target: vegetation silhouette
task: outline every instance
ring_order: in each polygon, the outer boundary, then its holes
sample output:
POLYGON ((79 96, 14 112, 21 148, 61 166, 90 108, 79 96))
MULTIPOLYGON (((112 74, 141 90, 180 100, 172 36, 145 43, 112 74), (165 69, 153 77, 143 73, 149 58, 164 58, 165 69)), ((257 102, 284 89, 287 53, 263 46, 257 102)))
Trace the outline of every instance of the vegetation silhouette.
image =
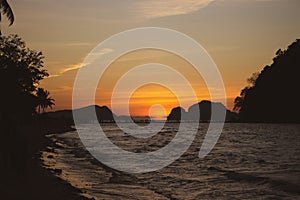
MULTIPOLYGON (((50 141, 45 138, 45 134, 56 132, 65 132, 71 130, 71 127, 63 121, 50 121, 41 116, 37 118, 32 118, 40 101, 42 109, 53 105, 53 99, 49 96, 49 92, 43 90, 47 101, 41 101, 41 96, 37 94, 37 88, 40 80, 49 75, 43 68, 42 53, 27 49, 24 41, 16 35, 12 35, 7 37, 2 36, 0 26, 0 90, 2 94, 0 100, 0 124, 1 128, 0 153, 0 191, 2 199, 85 199, 79 195, 77 190, 67 183, 60 181, 54 176, 41 167, 40 160, 40 152, 50 141)), ((14 16, 11 8, 6 0, 0 0, 0 23, 2 14, 7 16, 11 26, 14 21, 14 16)))
POLYGON ((265 66, 261 72, 253 74, 248 80, 248 86, 242 89, 239 97, 236 97, 234 104, 234 110, 238 111, 241 121, 246 122, 284 122, 299 123, 300 121, 299 115, 300 111, 300 97, 298 94, 300 82, 299 76, 300 72, 300 40, 298 39, 288 46, 287 50, 283 50, 279 49, 276 53, 276 55, 273 59, 273 63, 269 66, 265 66))
POLYGON ((16 35, 9 36, 0 36, 0 90, 2 94, 0 100, 0 125, 1 129, 0 152, 0 187, 1 199, 83 199, 79 195, 77 190, 67 183, 59 180, 45 169, 41 167, 40 158, 40 153, 51 141, 45 137, 46 134, 64 132, 73 130, 66 121, 52 120, 42 115, 37 115, 37 107, 39 106, 43 111, 54 104, 53 99, 49 96, 49 92, 41 88, 38 88, 39 82, 49 74, 43 68, 43 57, 42 53, 27 48, 24 41, 16 35))
MULTIPOLYGON (((5 15, 8 19, 10 24, 8 25, 11 26, 14 22, 14 15, 12 10, 8 2, 6 1, 8 0, 0 0, 0 23, 2 19, 2 15, 5 15)), ((0 26, 0 36, 2 35, 1 28, 0 26)))
MULTIPOLYGON (((44 66, 42 53, 27 48, 25 43, 18 35, 11 35, 9 36, 0 36, 0 91, 5 95, 0 100, 0 121, 5 119, 10 120, 23 120, 30 117, 36 113, 36 108, 40 103, 42 108, 53 105, 53 99, 45 99, 50 102, 45 102, 41 101, 41 95, 38 99, 37 94, 39 82, 44 78, 48 76, 48 73, 43 68, 44 66)), ((45 95, 49 96, 49 92, 45 95)))
POLYGON ((38 113, 45 113, 45 111, 49 106, 52 110, 52 106, 56 104, 54 102, 55 100, 49 96, 51 94, 48 91, 43 88, 38 88, 36 94, 37 98, 37 102, 38 106, 37 105, 38 113))

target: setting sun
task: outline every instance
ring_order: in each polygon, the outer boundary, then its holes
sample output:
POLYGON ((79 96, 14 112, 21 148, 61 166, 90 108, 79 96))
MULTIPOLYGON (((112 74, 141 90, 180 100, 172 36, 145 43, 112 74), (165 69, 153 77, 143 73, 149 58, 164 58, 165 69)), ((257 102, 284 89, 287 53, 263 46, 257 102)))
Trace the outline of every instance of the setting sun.
POLYGON ((129 105, 130 107, 130 114, 133 116, 151 116, 156 118, 157 119, 163 119, 166 117, 167 113, 170 113, 171 109, 180 105, 177 98, 170 90, 165 87, 158 85, 154 84, 150 84, 142 87, 141 87, 134 92, 130 99, 129 105))

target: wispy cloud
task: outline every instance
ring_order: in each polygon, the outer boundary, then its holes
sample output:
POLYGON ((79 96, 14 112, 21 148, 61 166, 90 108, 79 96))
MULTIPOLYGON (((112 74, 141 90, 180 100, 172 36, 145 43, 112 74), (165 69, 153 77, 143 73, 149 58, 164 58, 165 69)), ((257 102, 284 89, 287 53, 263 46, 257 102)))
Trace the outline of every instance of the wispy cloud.
MULTIPOLYGON (((75 70, 80 69, 80 68, 85 66, 89 64, 87 63, 82 62, 80 63, 74 64, 63 67, 59 73, 57 74, 52 75, 47 78, 52 78, 60 76, 67 72, 72 71, 70 70, 75 70)), ((114 50, 109 48, 105 48, 95 53, 89 55, 91 60, 96 59, 104 55, 114 51, 114 50)))
POLYGON ((100 50, 89 54, 91 62, 92 60, 93 62, 96 58, 97 59, 102 56, 109 53, 113 52, 114 50, 110 48, 104 48, 100 50))
POLYGON ((154 0, 150 1, 140 1, 136 2, 135 6, 137 11, 141 18, 148 19, 169 16, 187 14, 192 13, 206 6, 210 3, 214 1, 215 0, 154 0))
MULTIPOLYGON (((107 48, 105 48, 95 53, 89 55, 91 56, 90 59, 96 59, 102 56, 111 52, 113 52, 113 49, 107 48)), ((72 70, 78 69, 87 65, 89 64, 87 63, 78 63, 80 64, 71 65, 64 68, 61 72, 61 74, 72 70)))
POLYGON ((21 17, 25 22, 34 20, 38 23, 45 23, 45 21, 54 21, 58 20, 60 23, 65 22, 73 26, 78 26, 78 24, 89 22, 98 23, 106 23, 110 24, 119 22, 123 23, 127 21, 134 22, 138 22, 150 19, 169 16, 188 14, 196 11, 206 6, 216 0, 125 0, 112 1, 104 0, 93 0, 83 4, 81 0, 68 0, 60 1, 59 6, 57 4, 53 4, 53 0, 44 0, 38 3, 33 0, 24 0, 20 2, 16 0, 12 0, 17 2, 14 4, 17 5, 21 8, 17 11, 21 17), (32 19, 31 13, 39 14, 43 18, 36 18, 32 19), (57 11, 54 16, 52 10, 57 11), (78 13, 75 16, 74 13, 78 13))
POLYGON ((82 63, 77 63, 79 64, 71 65, 70 65, 66 67, 62 70, 60 74, 62 74, 69 71, 81 68, 82 67, 82 63))

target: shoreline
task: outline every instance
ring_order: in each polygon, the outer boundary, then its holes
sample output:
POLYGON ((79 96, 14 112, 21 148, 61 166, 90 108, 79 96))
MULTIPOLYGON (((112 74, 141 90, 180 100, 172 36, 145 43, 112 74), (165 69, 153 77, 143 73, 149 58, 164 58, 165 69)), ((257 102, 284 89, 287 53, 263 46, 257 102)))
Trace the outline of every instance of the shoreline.
MULTIPOLYGON (((70 182, 90 198, 101 199, 130 199, 130 195, 138 196, 142 199, 184 199, 188 195, 194 198, 198 197, 196 191, 190 193, 189 190, 193 188, 207 190, 203 197, 212 197, 216 188, 208 187, 205 185, 194 187, 200 182, 207 182, 209 184, 221 184, 230 183, 228 188, 220 189, 219 193, 231 191, 231 184, 238 190, 240 196, 245 197, 249 194, 257 195, 257 192, 272 196, 275 198, 279 196, 288 198, 300 196, 297 190, 299 186, 298 181, 292 177, 299 173, 293 173, 283 166, 278 168, 277 163, 273 163, 274 157, 266 153, 259 155, 259 151, 253 151, 255 158, 248 152, 239 153, 239 146, 234 147, 228 154, 224 154, 222 148, 215 148, 216 152, 206 159, 207 163, 203 164, 201 160, 196 159, 198 151, 197 145, 202 142, 200 133, 195 139, 196 145, 191 145, 190 151, 179 159, 169 166, 159 171, 143 174, 136 174, 132 175, 116 171, 103 165, 93 158, 81 147, 77 133, 73 131, 62 134, 52 134, 48 136, 54 141, 52 147, 44 156, 47 166, 65 180, 70 182), (250 188, 245 195, 243 191, 240 187, 241 184, 250 188), (232 158, 237 162, 237 166, 230 162, 232 158), (185 168, 190 170, 177 171, 179 165, 181 169, 185 168), (225 158, 229 161, 224 165, 222 160, 225 158), (187 172, 193 174, 193 180, 189 175, 185 175, 187 172), (261 185, 256 189, 251 189, 257 184, 261 185), (213 159, 212 155, 222 155, 213 159), (269 173, 271 167, 274 172, 269 173), (177 188, 180 192, 175 192, 177 188)), ((238 144, 243 145, 244 141, 252 141, 253 135, 251 127, 256 130, 254 134, 260 138, 261 142, 257 142, 252 143, 254 148, 263 149, 265 142, 269 140, 269 136, 264 137, 259 130, 269 130, 268 126, 254 126, 250 124, 244 127, 246 132, 236 129, 240 125, 234 125, 233 129, 229 130, 234 132, 229 134, 223 134, 227 142, 227 148, 238 144), (239 143, 239 137, 242 137, 239 143)), ((110 135, 112 139, 117 142, 118 138, 124 137, 124 132, 117 135, 110 135)), ((285 126, 272 126, 276 130, 281 129, 286 130, 285 126)), ((277 142, 278 136, 271 137, 273 142, 277 142)), ((269 143, 272 152, 277 148, 269 143)), ((288 162, 289 166, 298 163, 288 162)), ((270 132, 263 131, 263 133, 270 134, 270 132)), ((112 130, 110 126, 107 130, 112 130)), ((280 137, 285 136, 280 133, 280 137)), ((166 134, 170 134, 167 130, 166 134)))
MULTIPOLYGON (((253 151, 255 157, 250 156, 249 152, 239 153, 239 145, 232 149, 234 153, 224 154, 222 148, 215 148, 215 155, 222 155, 205 161, 209 162, 203 165, 201 160, 196 159, 198 151, 197 146, 202 141, 200 136, 194 140, 196 145, 192 145, 189 153, 182 157, 169 167, 157 172, 150 174, 131 175, 113 170, 100 163, 80 148, 80 140, 75 137, 76 134, 70 123, 46 118, 42 118, 30 123, 25 126, 15 125, 16 132, 6 132, 14 134, 3 134, 6 138, 0 141, 0 149, 4 146, 15 151, 10 152, 16 163, 12 163, 10 168, 4 168, 0 162, 0 174, 3 178, 0 183, 1 198, 6 199, 59 199, 73 199, 77 200, 90 199, 128 199, 134 195, 146 199, 169 199, 173 198, 183 199, 188 195, 194 198, 198 197, 196 190, 203 188, 208 190, 203 197, 212 197, 215 188, 208 187, 204 185, 194 188, 195 184, 206 181, 211 184, 220 184, 229 182, 241 191, 240 196, 245 197, 239 185, 244 184, 251 188, 257 183, 262 183, 258 189, 248 190, 249 194, 256 194, 260 192, 276 197, 280 195, 287 198, 299 196, 298 190, 298 179, 292 179, 299 173, 293 173, 284 166, 278 167, 278 163, 286 162, 285 157, 274 163, 274 157, 267 152, 272 152, 279 147, 279 152, 286 151, 285 143, 278 143, 285 134, 286 126, 272 126, 274 130, 282 130, 275 134, 268 132, 269 128, 249 124, 250 130, 247 124, 245 131, 237 131, 239 126, 234 125, 231 134, 223 134, 226 147, 233 147, 237 144, 241 145, 246 141, 252 141, 252 135, 258 136, 261 142, 252 143, 253 147, 260 149, 265 148, 265 141, 273 141, 278 145, 276 146, 269 142, 269 150, 261 155, 258 151, 253 151), (177 189, 184 185, 182 192, 170 192, 169 184, 175 184, 177 189), (238 165, 236 170, 230 160, 225 166, 219 159, 229 160, 234 158, 238 165), (59 164, 50 169, 44 158, 51 161, 57 160, 59 164), (182 177, 178 179, 177 167, 173 170, 175 165, 188 169, 181 173, 182 177), (191 180, 189 175, 185 176, 187 171, 193 174, 195 179, 191 180), (19 168, 25 170, 19 171, 14 164, 22 164, 19 168), (241 159, 242 157, 249 161, 248 165, 241 159), (275 171, 269 175, 270 166, 275 171), (249 171, 239 169, 246 166, 249 171), (233 166, 233 169, 228 170, 227 166, 233 166), (188 192, 192 187, 194 192, 188 192), (276 173, 279 169, 284 171, 276 173), (69 175, 66 180, 64 175, 69 175), (187 163, 194 163, 193 166, 187 163), (232 156, 237 153, 237 157, 232 156), (259 167, 259 171, 254 170, 259 167), (170 177, 165 179, 160 177, 170 177), (68 161, 64 163, 60 161, 68 161)), ((298 137, 296 133, 300 127, 296 126, 290 132, 296 137, 292 141, 296 142, 298 137)), ((298 166, 297 162, 288 161, 288 166, 298 166)), ((116 134, 113 139, 119 140, 124 134, 116 134)), ((218 192, 231 191, 231 187, 222 189, 218 192)), ((3 154, 0 150, 0 159, 3 154)), ((11 123, 8 127, 13 127, 11 123)))
POLYGON ((42 155, 45 165, 48 169, 59 176, 64 180, 71 183, 74 187, 79 189, 84 197, 91 199, 131 199, 135 195, 139 196, 139 199, 168 199, 163 194, 157 193, 154 188, 150 188, 144 184, 138 183, 138 178, 134 175, 119 171, 117 171, 109 167, 104 165, 99 161, 90 155, 90 154, 81 144, 79 137, 74 135, 76 135, 73 130, 62 134, 50 134, 49 137, 53 142, 49 147, 42 155))
POLYGON ((30 122, 25 125, 18 126, 12 123, 4 124, 4 132, 1 144, 0 158, 1 162, 0 169, 1 180, 0 185, 1 198, 6 199, 29 199, 33 200, 38 199, 48 200, 59 199, 85 200, 89 199, 81 195, 82 191, 74 187, 66 181, 60 178, 44 167, 41 158, 41 152, 45 150, 49 144, 51 146, 51 140, 45 136, 52 133, 55 134, 63 133, 74 130, 71 125, 61 121, 41 117, 30 122))

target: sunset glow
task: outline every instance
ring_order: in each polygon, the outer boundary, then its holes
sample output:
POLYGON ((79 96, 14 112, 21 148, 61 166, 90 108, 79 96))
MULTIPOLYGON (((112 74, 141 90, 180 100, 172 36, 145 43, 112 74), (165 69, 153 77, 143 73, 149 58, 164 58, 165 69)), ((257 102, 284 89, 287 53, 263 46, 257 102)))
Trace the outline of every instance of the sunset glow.
MULTIPOLYGON (((90 1, 84 4, 80 1, 73 0, 70 7, 70 1, 60 1, 59 5, 47 0, 37 3, 33 1, 21 1, 11 0, 10 2, 14 11, 17 15, 14 25, 8 28, 6 17, 2 21, 3 34, 17 33, 26 41, 28 47, 38 50, 42 50, 45 57, 45 66, 51 76, 41 82, 41 86, 49 90, 56 103, 54 110, 71 109, 72 105, 72 93, 74 80, 78 69, 84 65, 83 60, 95 46, 112 35, 129 29, 148 26, 155 27, 163 27, 176 30, 188 35, 202 45, 212 57, 221 72, 226 89, 227 97, 227 107, 232 110, 234 98, 239 95, 241 89, 246 84, 246 80, 253 72, 261 70, 265 65, 270 64, 277 49, 283 48, 299 36, 300 30, 297 19, 300 17, 298 12, 299 2, 295 1, 241 1, 230 0, 226 1, 200 0, 150 1, 143 0, 123 1, 90 1)), ((211 99, 203 79, 194 73, 191 66, 183 60, 165 52, 154 52, 150 50, 125 55, 112 63, 105 79, 99 82, 95 104, 102 105, 110 105, 111 92, 118 78, 134 67, 146 63, 161 63, 172 67, 180 72, 191 82, 199 100, 211 99)), ((107 49, 103 54, 113 51, 113 49, 107 49)), ((190 104, 186 101, 184 105, 187 109, 190 104)), ((174 85, 177 81, 170 81, 174 85)), ((84 102, 81 106, 87 106, 84 102)))
MULTIPOLYGON (((137 66, 149 63, 160 63, 172 67, 172 69, 183 75, 189 82, 199 101, 206 99, 210 100, 208 89, 200 74, 199 75, 192 65, 185 60, 178 56, 166 51, 150 49, 134 51, 122 56, 111 64, 99 82, 96 97, 96 104, 101 105, 107 105, 111 108, 111 101, 112 93, 119 79, 123 76, 130 70, 137 66)), ((185 88, 190 86, 179 84, 177 79, 165 71, 149 71, 145 70, 146 76, 158 76, 168 81, 168 86, 163 86, 152 84, 141 87, 133 93, 130 99, 130 114, 135 115, 149 115, 149 109, 152 105, 159 104, 165 108, 165 112, 168 114, 172 107, 179 106, 179 102, 173 93, 166 87, 175 88, 180 92, 178 98, 182 99, 181 106, 187 109, 191 104, 191 94, 187 93, 187 88, 185 88)), ((116 94, 118 99, 115 102, 116 113, 121 115, 126 114, 125 110, 126 105, 126 91, 121 91, 116 94)), ((156 115, 154 116, 163 116, 165 115, 161 109, 156 115)), ((136 77, 142 76, 140 74, 134 74, 131 76, 136 77)), ((131 79, 132 83, 134 84, 135 80, 131 79)), ((126 84, 130 85, 130 81, 126 84)))
POLYGON ((0 199, 60 200, 71 199, 75 200, 172 199, 184 200, 189 199, 300 199, 300 117, 300 98, 298 93, 300 82, 300 0, 55 0, 0 0, 0 90, 2 94, 0 101, 0 123, 1 127, 0 154, 0 170, 1 178, 0 199))
POLYGON ((154 117, 162 119, 166 117, 167 113, 170 113, 171 109, 180 105, 179 104, 177 97, 168 89, 164 87, 159 85, 150 84, 140 88, 132 95, 129 103, 130 109, 130 114, 133 116, 154 116, 154 117), (158 105, 162 106, 160 107, 156 106, 158 105))

